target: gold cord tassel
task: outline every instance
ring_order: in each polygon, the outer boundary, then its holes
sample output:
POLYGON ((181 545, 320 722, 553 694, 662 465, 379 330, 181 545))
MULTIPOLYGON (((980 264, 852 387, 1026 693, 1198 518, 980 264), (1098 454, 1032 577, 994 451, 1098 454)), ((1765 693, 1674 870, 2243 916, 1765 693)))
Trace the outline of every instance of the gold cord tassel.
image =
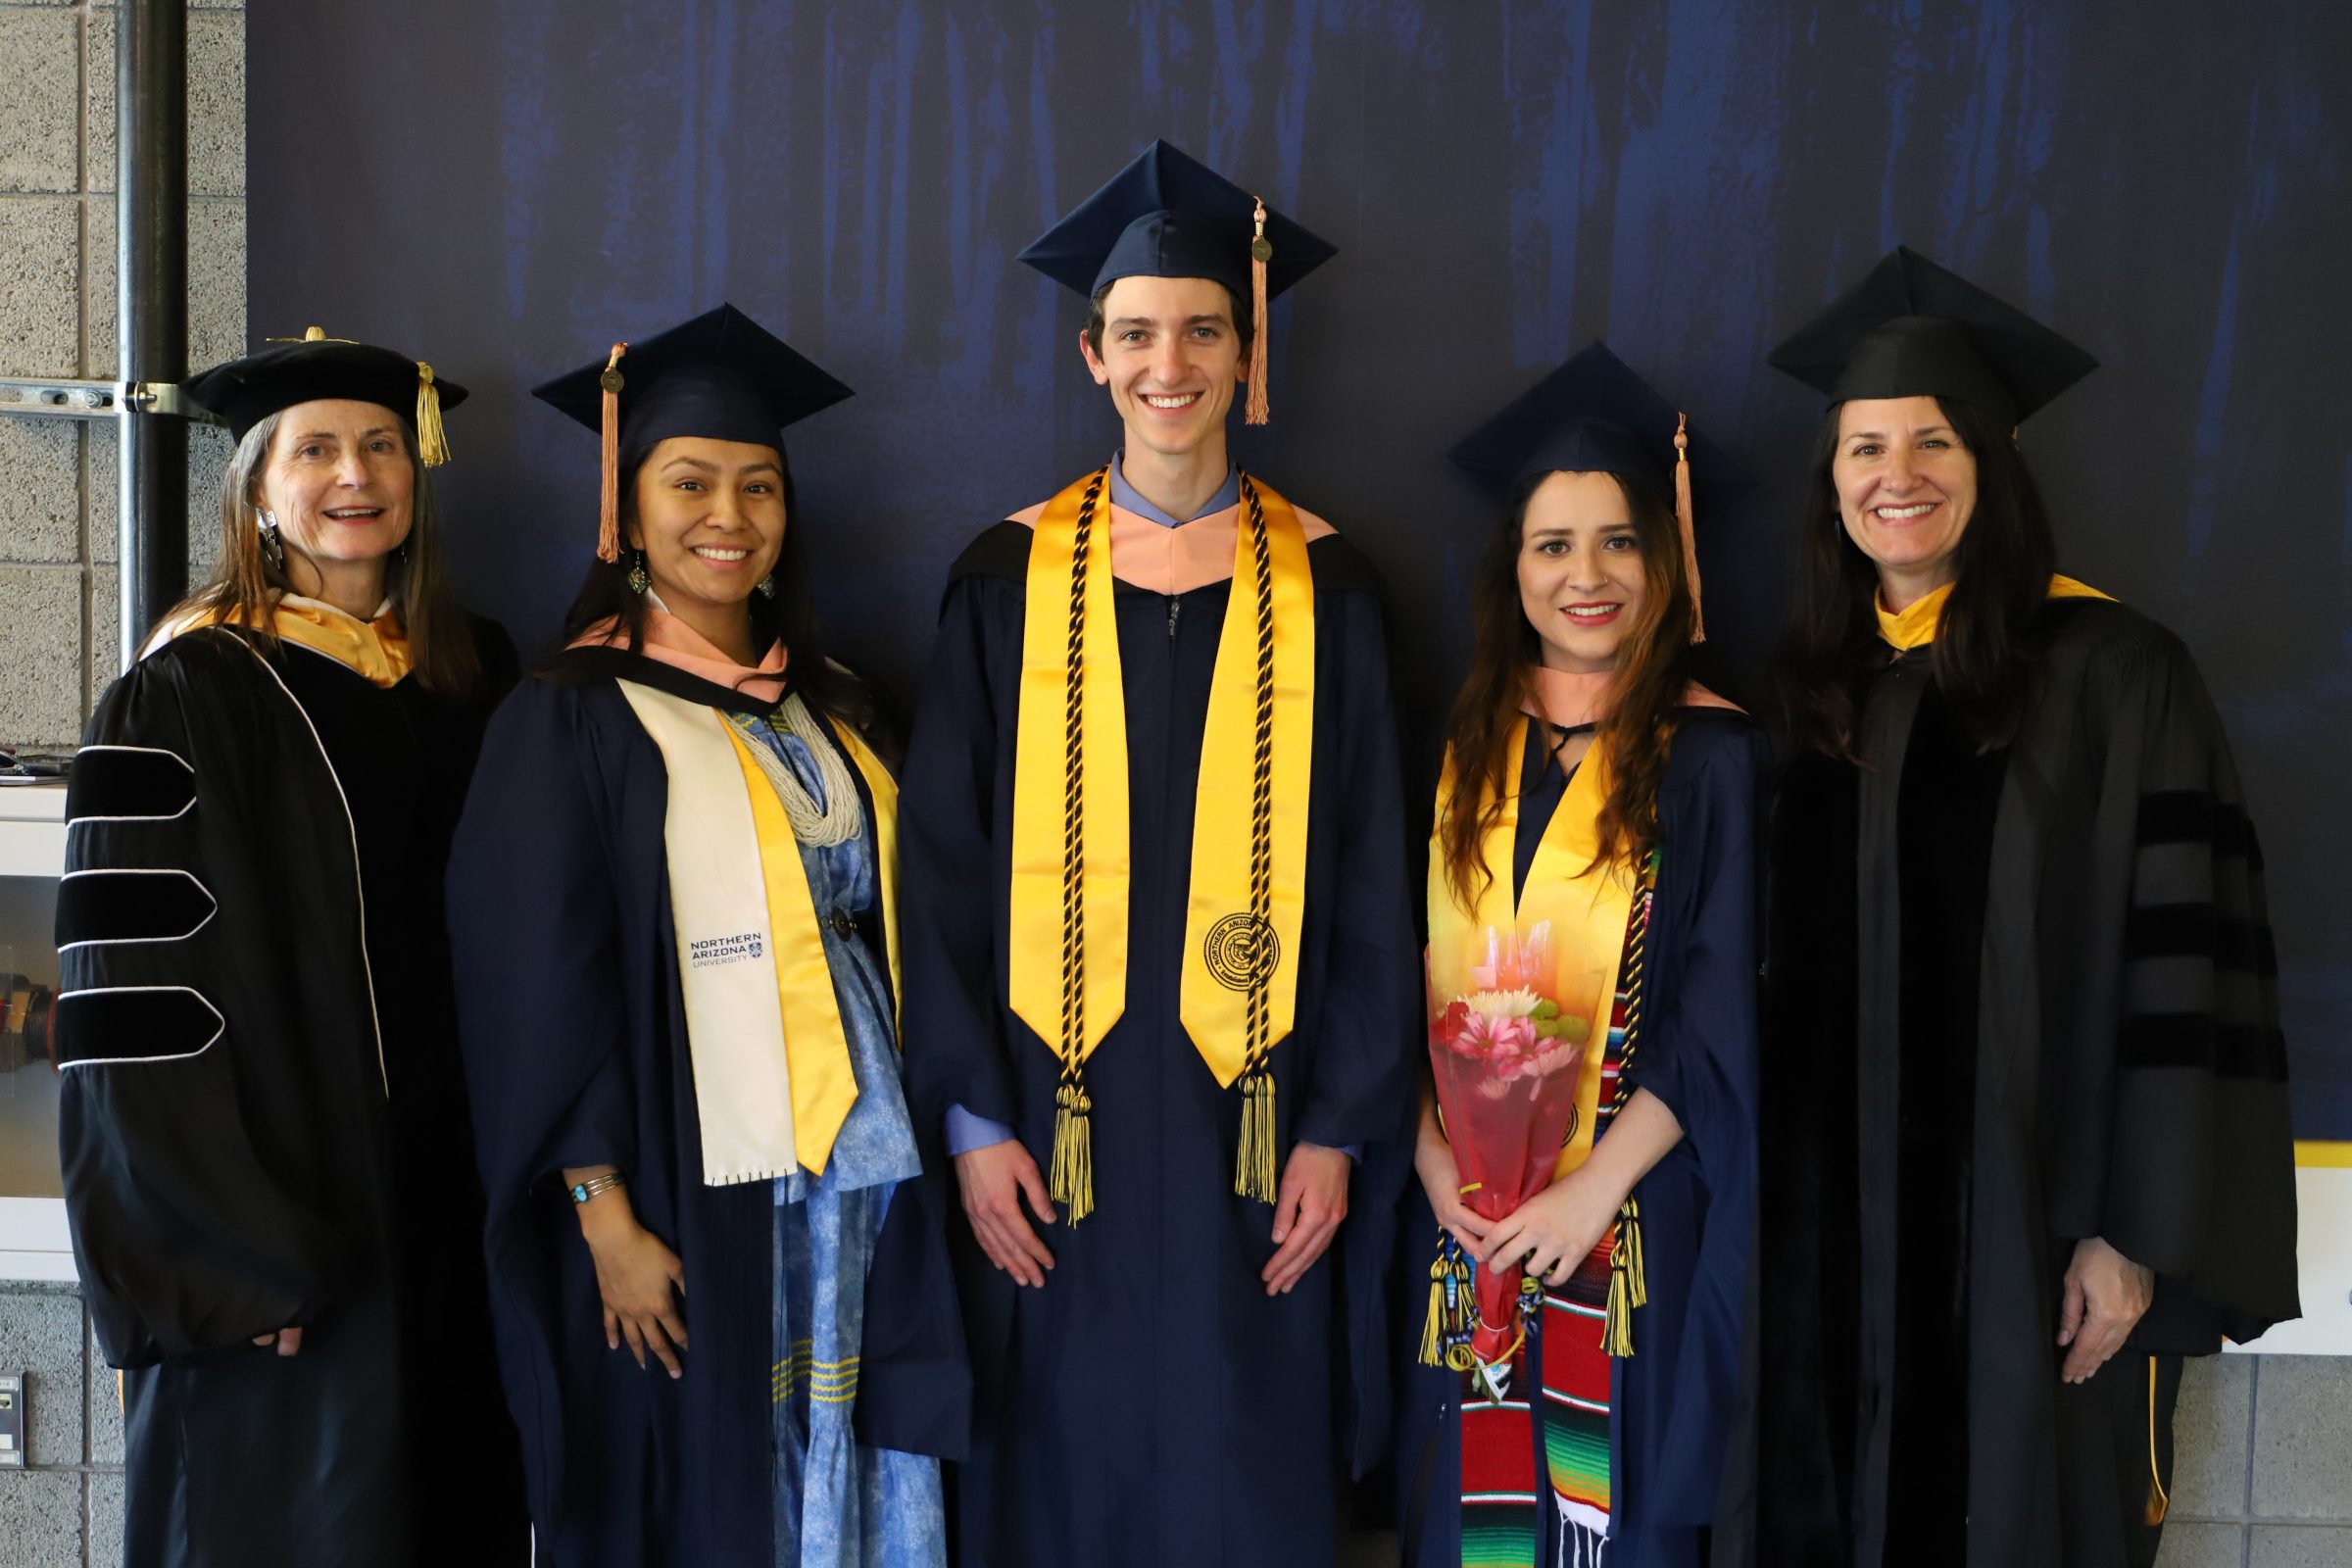
POLYGON ((1438 1254, 1431 1267, 1427 1313, 1417 1360, 1420 1365, 1435 1368, 1444 1365, 1443 1344, 1448 1316, 1446 1305, 1446 1284, 1450 1270, 1442 1239, 1438 1254))
POLYGON ((1234 1193, 1272 1204, 1277 1195, 1275 1164, 1276 1130, 1275 1086, 1270 1074, 1261 1068, 1246 1075, 1242 1081, 1244 1099, 1234 1193))
POLYGON ((625 342, 612 345, 607 368, 600 376, 601 400, 601 476, 598 559, 609 564, 618 562, 620 555, 618 514, 619 395, 625 381, 616 368, 627 347, 625 342))
POLYGON ((1256 200, 1253 218, 1253 235, 1251 246, 1252 344, 1246 404, 1246 424, 1265 425, 1270 419, 1267 369, 1269 352, 1268 329, 1268 267, 1272 254, 1272 245, 1264 236, 1266 213, 1262 200, 1256 200))
POLYGON ((417 361, 418 382, 415 419, 418 442, 418 457, 423 466, 432 467, 446 464, 451 456, 442 419, 440 393, 430 364, 417 361))
POLYGON ((1091 1100, 1078 1083, 1064 1082, 1056 1093, 1057 1107, 1050 1172, 1050 1197, 1065 1209, 1067 1223, 1074 1226, 1094 1212, 1091 1145, 1091 1100))
POLYGON ((1631 1328, 1632 1310, 1646 1303, 1645 1276, 1642 1262, 1640 1219, 1637 1200, 1629 1197, 1620 1209, 1611 1254, 1603 1348, 1612 1357, 1629 1357, 1635 1354, 1631 1328))
POLYGON ((1690 640, 1693 644, 1705 642, 1700 575, 1695 553, 1693 511, 1688 450, 1687 416, 1678 413, 1678 428, 1674 439, 1677 452, 1675 471, 1675 507, 1681 539, 1688 587, 1692 609, 1692 632, 1690 640))

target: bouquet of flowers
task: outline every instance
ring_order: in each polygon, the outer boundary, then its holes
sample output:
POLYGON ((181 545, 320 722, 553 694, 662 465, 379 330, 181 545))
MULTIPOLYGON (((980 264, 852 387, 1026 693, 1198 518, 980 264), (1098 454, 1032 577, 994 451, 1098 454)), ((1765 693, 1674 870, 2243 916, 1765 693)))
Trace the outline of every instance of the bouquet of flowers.
MULTIPOLYGON (((1439 1106, 1460 1175, 1465 1204, 1485 1219, 1500 1220, 1549 1184, 1564 1141, 1573 1133, 1583 1065, 1592 1048, 1602 972, 1561 973, 1552 956, 1549 922, 1540 922, 1522 933, 1486 929, 1483 962, 1474 958, 1465 971, 1471 990, 1449 997, 1430 994, 1430 1050, 1439 1106)), ((1491 1396, 1499 1398, 1518 1341, 1516 1307, 1522 1277, 1518 1265, 1481 1265, 1474 1276, 1475 1321, 1468 1346, 1491 1396)))

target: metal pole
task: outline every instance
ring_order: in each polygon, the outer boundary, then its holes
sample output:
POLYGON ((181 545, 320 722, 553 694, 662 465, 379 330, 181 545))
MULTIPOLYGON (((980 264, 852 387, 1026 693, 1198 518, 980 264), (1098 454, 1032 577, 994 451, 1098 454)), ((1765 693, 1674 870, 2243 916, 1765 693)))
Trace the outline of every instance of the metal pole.
MULTIPOLYGON (((187 297, 186 227, 186 0, 122 0, 118 16, 118 331, 120 379, 125 387, 180 381, 186 375, 187 297)), ((118 420, 121 656, 127 670, 151 626, 186 591, 186 420, 127 394, 118 420)))

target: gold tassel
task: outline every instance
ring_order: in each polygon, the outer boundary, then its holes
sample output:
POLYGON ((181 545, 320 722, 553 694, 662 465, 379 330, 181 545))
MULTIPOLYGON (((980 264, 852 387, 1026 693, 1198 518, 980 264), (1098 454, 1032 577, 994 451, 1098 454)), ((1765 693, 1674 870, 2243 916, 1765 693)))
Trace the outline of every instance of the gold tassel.
POLYGON ((1603 1348, 1613 1357, 1630 1357, 1635 1353, 1631 1329, 1632 1310, 1646 1303, 1645 1272, 1643 1267, 1638 1204, 1630 1196, 1620 1210, 1611 1254, 1603 1348))
POLYGON ((627 347, 626 342, 612 344, 607 368, 600 376, 601 400, 601 476, 598 559, 609 564, 618 562, 620 555, 618 515, 619 394, 625 381, 616 368, 627 347))
POLYGON ((447 464, 451 455, 443 425, 440 395, 430 364, 416 361, 418 383, 416 407, 416 423, 421 464, 429 468, 447 464))
POLYGON ((1049 1195, 1065 1208, 1067 1222, 1074 1226, 1094 1212, 1091 1149, 1091 1101, 1078 1084, 1065 1082, 1058 1090, 1049 1195))
POLYGON ((1276 1200, 1275 1148, 1276 1139, 1275 1087, 1270 1075, 1261 1068, 1247 1075, 1242 1082, 1244 1102, 1234 1193, 1272 1204, 1276 1200))
POLYGON ((1247 425, 1263 425, 1269 422, 1270 411, 1267 386, 1268 335, 1268 267, 1272 254, 1272 245, 1264 236, 1266 210, 1261 200, 1256 200, 1253 218, 1253 236, 1251 244, 1252 343, 1245 416, 1247 425))
POLYGON ((1693 511, 1688 450, 1687 416, 1678 413, 1678 428, 1674 439, 1677 452, 1675 474, 1675 506, 1682 545, 1688 586, 1692 609, 1692 630, 1690 641, 1693 644, 1705 642, 1701 586, 1695 552, 1693 511))
POLYGON ((1442 1239, 1439 1253, 1431 1266, 1428 1306, 1418 1358, 1420 1365, 1436 1368, 1444 1364, 1442 1345, 1447 1316, 1445 1303, 1446 1283, 1449 1270, 1442 1239))

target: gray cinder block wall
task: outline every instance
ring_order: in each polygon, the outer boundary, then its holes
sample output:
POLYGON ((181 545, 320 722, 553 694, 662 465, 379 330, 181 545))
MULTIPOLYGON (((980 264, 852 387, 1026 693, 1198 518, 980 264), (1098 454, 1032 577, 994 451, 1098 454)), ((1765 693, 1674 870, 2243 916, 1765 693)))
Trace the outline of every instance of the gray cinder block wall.
MULTIPOLYGON (((0 374, 114 376, 114 11, 98 0, 0 0, 0 374)), ((2352 1568, 2352 1358, 2231 1356, 2195 1364, 2185 1379, 2178 1426, 2180 1460, 2162 1568, 2352 1568)), ((114 443, 104 425, 0 417, 0 741, 68 745, 115 668, 114 443)), ((30 1373, 30 1469, 0 1472, 0 1563, 13 1568, 110 1568, 120 1561, 122 1427, 113 1375, 98 1359, 74 1287, 0 1283, 0 1367, 30 1373)), ((238 4, 195 0, 189 25, 191 367, 232 356, 245 345, 244 20, 238 4)), ((197 428, 192 442, 190 521, 195 569, 210 563, 217 523, 216 477, 227 452, 220 432, 197 428)))

